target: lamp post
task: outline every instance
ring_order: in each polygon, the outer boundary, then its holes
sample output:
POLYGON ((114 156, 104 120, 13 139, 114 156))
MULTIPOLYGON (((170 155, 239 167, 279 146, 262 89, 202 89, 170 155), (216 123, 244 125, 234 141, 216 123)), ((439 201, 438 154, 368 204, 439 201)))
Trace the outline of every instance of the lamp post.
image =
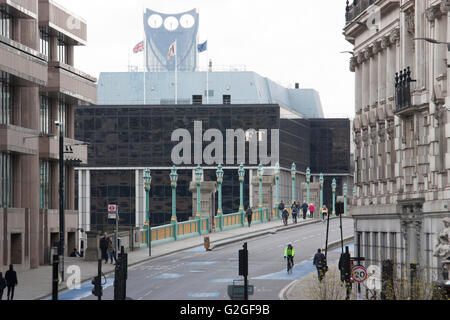
POLYGON ((200 165, 199 164, 195 171, 196 182, 197 188, 197 207, 196 218, 198 221, 199 234, 201 234, 201 227, 200 223, 201 219, 201 205, 200 192, 203 173, 203 170, 202 170, 200 165))
POLYGON ((257 174, 259 179, 259 202, 258 207, 261 208, 263 207, 262 190, 263 175, 264 171, 262 163, 261 162, 258 168, 257 174))
POLYGON ((241 214, 241 218, 242 226, 244 225, 245 215, 243 197, 243 190, 245 174, 244 165, 241 163, 239 168, 238 173, 240 185, 240 200, 239 213, 241 214))
POLYGON ((146 193, 146 219, 147 219, 145 227, 147 228, 147 242, 149 250, 149 256, 151 256, 151 224, 150 220, 149 201, 149 195, 150 187, 152 179, 151 175, 151 171, 148 167, 144 172, 143 181, 144 179, 144 189, 146 193))
POLYGON ((333 201, 333 209, 332 214, 336 215, 335 209, 336 187, 336 179, 333 179, 332 181, 332 185, 333 201))
POLYGON ((64 123, 60 122, 55 123, 59 128, 59 225, 60 241, 58 251, 60 265, 60 269, 61 279, 64 280, 64 245, 65 223, 64 200, 64 133, 63 129, 64 123))
POLYGON ((216 174, 218 186, 218 208, 217 213, 219 217, 219 226, 220 230, 223 230, 223 219, 222 200, 222 188, 224 172, 223 169, 222 164, 219 164, 217 171, 216 169, 216 174))
POLYGON ((345 182, 343 186, 344 203, 344 210, 343 214, 346 215, 347 213, 347 185, 345 182))
POLYGON ((321 172, 319 180, 320 184, 320 203, 319 214, 322 210, 323 204, 323 191, 324 177, 322 173, 321 172))
POLYGON ((178 239, 177 238, 177 226, 176 205, 176 192, 178 176, 176 167, 175 164, 172 168, 170 175, 171 186, 172 190, 172 212, 171 223, 173 227, 174 236, 173 234, 174 240, 178 239))
POLYGON ((295 203, 296 199, 295 192, 295 187, 296 169, 296 165, 297 164, 293 163, 291 169, 292 187, 292 203, 295 203))
POLYGON ((306 175, 307 189, 307 203, 309 206, 310 200, 310 184, 311 172, 309 166, 306 171, 306 175))
POLYGON ((279 192, 279 185, 280 171, 280 167, 279 162, 277 162, 275 168, 276 189, 276 210, 278 218, 280 218, 280 213, 278 209, 279 203, 280 205, 279 192))

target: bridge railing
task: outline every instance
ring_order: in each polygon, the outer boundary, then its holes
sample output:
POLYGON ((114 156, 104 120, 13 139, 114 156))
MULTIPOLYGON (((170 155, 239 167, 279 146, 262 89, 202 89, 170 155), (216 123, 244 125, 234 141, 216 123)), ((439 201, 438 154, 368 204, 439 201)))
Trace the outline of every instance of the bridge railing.
MULTIPOLYGON (((152 245, 154 245, 201 235, 210 233, 210 218, 202 218, 187 221, 174 223, 151 228, 151 235, 152 245)), ((214 221, 215 231, 222 231, 236 228, 246 226, 248 222, 245 213, 233 213, 220 216, 215 216, 214 221)), ((253 211, 252 220, 252 224, 257 224, 267 222, 269 221, 269 208, 260 208, 253 211)), ((146 229, 140 229, 140 246, 143 247, 147 246, 147 241, 148 233, 146 229)))

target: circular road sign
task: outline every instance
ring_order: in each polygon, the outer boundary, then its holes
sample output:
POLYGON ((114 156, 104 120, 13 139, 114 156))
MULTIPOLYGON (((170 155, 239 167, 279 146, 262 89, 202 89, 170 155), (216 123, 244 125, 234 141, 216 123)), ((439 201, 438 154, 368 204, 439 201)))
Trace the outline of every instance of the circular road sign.
POLYGON ((367 270, 362 266, 354 266, 352 270, 352 277, 354 281, 360 283, 364 282, 367 278, 368 277, 367 270))

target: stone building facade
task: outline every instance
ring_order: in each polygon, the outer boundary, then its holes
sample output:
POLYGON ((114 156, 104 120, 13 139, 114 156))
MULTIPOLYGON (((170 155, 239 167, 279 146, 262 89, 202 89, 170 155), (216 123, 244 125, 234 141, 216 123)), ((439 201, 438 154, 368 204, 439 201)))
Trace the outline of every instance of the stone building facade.
POLYGON ((75 177, 74 164, 87 162, 87 147, 74 139, 74 105, 97 103, 96 79, 74 68, 74 46, 86 45, 87 29, 85 21, 69 12, 52 0, 2 0, 0 4, 0 82, 1 86, 0 101, 0 271, 10 264, 14 264, 18 270, 34 268, 49 262, 50 248, 59 240, 59 130, 54 121, 61 122, 65 145, 72 148, 72 153, 64 153, 65 198, 65 254, 73 249, 77 243, 78 214, 75 210, 75 177))
POLYGON ((355 176, 356 196, 351 210, 355 223, 355 246, 360 241, 361 253, 366 259, 366 266, 373 265, 382 266, 382 261, 393 260, 398 275, 410 277, 414 273, 431 282, 440 276, 440 263, 432 254, 438 232, 442 229, 442 218, 450 215, 450 123, 449 112, 448 54, 446 45, 433 44, 416 38, 430 38, 446 42, 450 40, 448 1, 410 0, 391 1, 387 0, 360 0, 347 3, 344 34, 347 41, 354 45, 354 52, 350 62, 350 69, 355 75, 355 118, 353 132, 353 140, 355 147, 355 176))

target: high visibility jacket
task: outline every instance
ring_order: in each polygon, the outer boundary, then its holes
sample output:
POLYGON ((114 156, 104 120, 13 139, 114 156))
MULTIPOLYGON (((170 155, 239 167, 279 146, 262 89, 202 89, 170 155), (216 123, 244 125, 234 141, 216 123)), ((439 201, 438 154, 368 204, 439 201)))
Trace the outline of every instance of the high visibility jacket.
POLYGON ((290 249, 287 246, 285 249, 284 257, 290 256, 294 257, 295 253, 295 252, 294 248, 290 249))

